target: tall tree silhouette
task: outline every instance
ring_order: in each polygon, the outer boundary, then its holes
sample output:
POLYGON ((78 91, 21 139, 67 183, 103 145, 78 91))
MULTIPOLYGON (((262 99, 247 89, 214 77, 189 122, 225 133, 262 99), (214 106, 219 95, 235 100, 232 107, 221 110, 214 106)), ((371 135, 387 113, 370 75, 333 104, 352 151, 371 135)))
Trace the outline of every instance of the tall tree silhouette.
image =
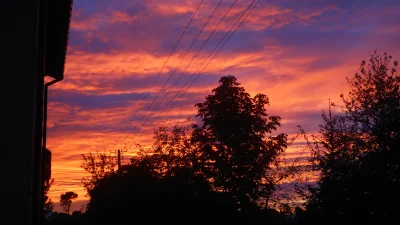
MULTIPOLYGON (((161 127, 154 131, 153 144, 150 148, 139 145, 138 155, 132 158, 130 164, 122 166, 121 173, 106 173, 102 176, 95 176, 92 183, 87 214, 104 223, 123 224, 132 221, 132 216, 150 223, 185 224, 191 223, 240 224, 252 221, 256 223, 262 221, 261 211, 257 204, 261 201, 265 202, 274 190, 276 173, 271 173, 273 164, 278 163, 278 156, 287 148, 287 138, 286 134, 271 135, 279 125, 280 117, 268 116, 264 107, 270 103, 266 95, 258 94, 252 99, 239 84, 234 76, 221 77, 219 88, 213 89, 213 95, 206 96, 206 102, 197 104, 199 111, 198 115, 202 120, 203 125, 175 126, 170 130, 166 127, 161 127), (146 216, 150 209, 157 217, 146 216)), ((272 218, 278 217, 266 209, 265 212, 272 218)))
POLYGON ((271 165, 280 153, 284 151, 287 146, 287 137, 284 133, 274 136, 270 135, 280 124, 280 117, 276 116, 268 116, 265 106, 269 105, 269 100, 266 95, 258 94, 253 98, 247 93, 234 76, 225 76, 220 79, 218 87, 212 90, 212 94, 207 96, 205 102, 196 104, 198 111, 197 117, 201 119, 203 125, 194 125, 193 137, 194 141, 198 143, 200 153, 199 157, 202 162, 205 162, 202 170, 208 179, 212 181, 213 187, 218 190, 231 193, 235 196, 240 204, 241 211, 250 203, 254 203, 262 196, 266 200, 271 193, 273 188, 272 184, 268 182, 268 172, 271 168, 271 165))
POLYGON ((311 190, 312 194, 308 206, 308 212, 314 212, 313 217, 320 217, 323 224, 357 223, 392 224, 398 220, 396 214, 400 209, 399 204, 390 204, 390 199, 400 199, 399 153, 400 133, 400 78, 397 72, 398 61, 394 61, 394 67, 390 69, 389 65, 392 57, 385 53, 381 56, 375 51, 370 58, 369 63, 362 61, 359 72, 353 77, 347 79, 351 89, 347 97, 341 95, 345 107, 342 113, 332 116, 330 111, 328 116, 323 114, 324 123, 321 127, 321 138, 314 143, 312 161, 317 169, 321 171, 319 187, 311 190))
POLYGON ((363 152, 360 156, 360 171, 356 175, 359 195, 354 204, 359 204, 357 215, 370 221, 375 221, 382 224, 387 223, 393 223, 394 220, 399 221, 397 214, 400 210, 399 204, 391 204, 391 199, 400 200, 400 86, 400 77, 397 72, 398 62, 394 60, 393 67, 390 66, 392 57, 386 53, 379 55, 376 50, 370 57, 369 62, 362 61, 359 72, 352 78, 348 80, 351 90, 346 98, 343 94, 341 96, 345 105, 345 114, 348 119, 357 125, 357 132, 363 152))
POLYGON ((62 207, 65 213, 69 214, 70 212, 71 205, 73 200, 77 198, 78 198, 78 194, 74 192, 65 192, 67 193, 62 193, 60 196, 60 204, 62 207))
POLYGON ((319 179, 317 183, 317 187, 313 186, 308 187, 309 192, 307 209, 309 214, 312 214, 310 224, 318 223, 323 220, 325 224, 336 224, 340 222, 348 222, 346 217, 349 209, 348 201, 349 193, 346 191, 351 183, 349 182, 353 177, 354 168, 358 168, 360 162, 358 158, 361 151, 357 144, 358 138, 356 132, 356 127, 353 123, 349 123, 343 115, 339 114, 333 114, 331 110, 333 104, 329 106, 328 113, 323 112, 322 116, 324 123, 320 126, 319 135, 312 135, 313 142, 308 142, 312 155, 310 159, 312 170, 319 172, 319 179))

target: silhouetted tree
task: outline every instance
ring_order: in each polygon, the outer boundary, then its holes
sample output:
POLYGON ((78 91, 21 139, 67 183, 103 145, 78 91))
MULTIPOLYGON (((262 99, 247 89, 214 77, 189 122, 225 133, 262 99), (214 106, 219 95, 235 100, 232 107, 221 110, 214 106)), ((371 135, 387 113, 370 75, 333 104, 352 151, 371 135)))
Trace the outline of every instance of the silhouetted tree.
POLYGON ((52 200, 48 197, 48 193, 50 189, 52 184, 54 181, 54 179, 50 179, 45 181, 44 190, 44 210, 51 211, 53 211, 54 207, 54 204, 52 200))
POLYGON ((62 193, 60 196, 60 204, 63 209, 65 213, 69 214, 72 202, 74 199, 78 198, 78 194, 74 192, 65 192, 67 193, 62 193))
POLYGON ((154 173, 152 168, 143 163, 135 165, 126 165, 123 172, 109 175, 100 180, 93 191, 88 207, 87 214, 92 217, 97 221, 102 223, 125 224, 133 220, 138 221, 142 221, 149 224, 155 224, 159 223, 172 224, 205 223, 211 221, 221 221, 225 220, 229 221, 235 217, 236 210, 233 198, 223 193, 212 192, 210 187, 206 179, 199 175, 193 174, 192 170, 185 168, 173 168, 171 173, 162 177, 154 173), (150 212, 155 216, 149 216, 150 212))
POLYGON ((400 82, 400 77, 397 71, 398 62, 394 60, 392 69, 390 66, 392 56, 386 54, 380 55, 375 51, 370 57, 369 63, 364 61, 361 63, 360 70, 354 77, 348 80, 351 90, 346 99, 342 94, 341 96, 345 105, 345 116, 357 126, 357 133, 359 137, 359 141, 358 146, 364 150, 360 156, 360 166, 354 175, 352 187, 356 187, 352 205, 358 209, 355 213, 358 218, 363 218, 368 222, 374 222, 382 224, 394 224, 394 221, 400 221, 397 217, 400 210, 399 204, 392 204, 392 199, 400 200, 400 82))
POLYGON ((102 178, 106 176, 115 172, 115 168, 116 164, 112 156, 104 153, 97 153, 95 154, 90 153, 86 155, 82 153, 83 161, 81 167, 91 176, 82 178, 82 183, 86 191, 88 196, 91 196, 91 192, 102 178))
MULTIPOLYGON (((178 224, 204 223, 223 224, 262 224, 266 214, 277 221, 287 222, 284 213, 275 214, 269 211, 261 211, 257 204, 263 201, 265 207, 277 182, 293 172, 288 170, 282 173, 276 170, 280 155, 287 148, 287 136, 283 134, 275 135, 270 134, 279 126, 280 117, 268 116, 265 106, 269 104, 268 98, 261 94, 251 98, 237 82, 235 76, 221 77, 221 85, 213 91, 214 95, 207 96, 206 102, 195 105, 199 108, 198 117, 202 118, 203 125, 175 126, 170 130, 166 127, 161 127, 154 131, 153 145, 149 148, 139 145, 138 155, 132 158, 130 164, 122 166, 121 173, 113 173, 111 169, 98 174, 94 156, 84 158, 87 171, 94 175, 89 183, 90 199, 86 214, 102 223, 124 224, 132 222, 132 218, 151 224, 155 223, 178 224), (152 212, 155 216, 149 217, 147 212, 152 212)), ((106 162, 99 165, 108 165, 106 162)))
POLYGON ((400 210, 399 204, 391 204, 389 199, 400 199, 399 152, 400 136, 400 78, 397 73, 397 60, 392 69, 388 68, 392 57, 385 54, 381 56, 375 52, 371 56, 368 64, 363 60, 359 72, 352 78, 348 80, 351 90, 347 97, 341 96, 345 106, 341 114, 327 116, 323 114, 324 123, 321 127, 321 137, 316 140, 312 149, 313 154, 312 161, 315 169, 320 170, 320 177, 317 188, 311 190, 311 196, 308 200, 307 211, 312 214, 313 219, 324 224, 362 223, 375 224, 393 224, 398 221, 396 213, 400 210))
POLYGON ((241 87, 234 76, 225 76, 220 79, 218 87, 212 90, 212 94, 207 96, 205 102, 196 104, 198 111, 197 117, 201 119, 203 125, 194 125, 193 139, 199 147, 198 157, 203 163, 202 171, 211 182, 216 190, 232 193, 240 203, 242 211, 247 204, 254 203, 262 197, 267 200, 275 185, 269 181, 268 173, 277 156, 287 148, 287 137, 284 133, 272 137, 271 133, 280 125, 280 116, 268 116, 265 106, 269 105, 269 99, 264 94, 258 94, 253 98, 241 87))
POLYGON ((190 169, 194 171, 198 171, 198 164, 201 163, 197 158, 197 147, 195 142, 194 144, 190 136, 191 126, 174 126, 171 131, 166 127, 160 127, 154 131, 153 141, 153 145, 149 150, 140 145, 137 145, 139 149, 138 156, 131 159, 132 164, 136 165, 147 162, 147 166, 153 170, 158 176, 172 176, 175 169, 183 168, 190 169))
POLYGON ((322 115, 325 124, 320 125, 319 135, 312 135, 312 142, 308 142, 308 147, 310 148, 312 155, 310 159, 311 169, 319 172, 319 179, 316 186, 308 186, 308 190, 311 195, 306 196, 307 202, 307 211, 312 214, 312 221, 308 221, 310 224, 319 223, 322 216, 325 220, 324 224, 336 224, 340 221, 346 221, 344 213, 348 208, 348 203, 347 198, 346 187, 352 176, 352 172, 353 168, 357 168, 359 164, 358 156, 360 153, 360 149, 357 144, 358 138, 355 131, 356 127, 353 123, 349 123, 343 115, 332 114, 331 109, 331 104, 327 115, 324 111, 322 115))

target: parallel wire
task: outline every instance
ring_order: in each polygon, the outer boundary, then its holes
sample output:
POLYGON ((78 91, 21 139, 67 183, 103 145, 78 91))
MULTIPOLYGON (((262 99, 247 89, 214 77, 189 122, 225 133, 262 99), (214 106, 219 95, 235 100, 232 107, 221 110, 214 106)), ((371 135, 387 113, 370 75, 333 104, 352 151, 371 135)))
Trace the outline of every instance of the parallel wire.
MULTIPOLYGON (((216 27, 213 30, 205 41, 195 55, 190 62, 186 67, 175 81, 173 85, 166 91, 166 93, 162 99, 157 105, 150 113, 147 118, 142 124, 141 127, 142 127, 149 121, 150 117, 158 108, 164 101, 169 94, 171 93, 170 91, 178 82, 182 76, 186 71, 191 64, 198 55, 209 40, 218 28, 219 26, 226 17, 238 0, 235 0, 218 23, 216 27)), ((136 134, 136 132, 133 137, 131 138, 134 138, 136 134)), ((170 101, 171 102, 173 99, 170 101)))
MULTIPOLYGON (((243 23, 258 4, 259 4, 260 0, 257 1, 257 2, 252 8, 250 7, 254 4, 255 0, 253 0, 253 1, 247 8, 234 24, 231 28, 220 41, 217 45, 213 50, 203 62, 196 71, 196 72, 192 74, 192 75, 181 89, 176 95, 175 97, 178 95, 183 88, 198 71, 201 67, 207 60, 222 42, 240 20, 246 13, 250 8, 252 9, 249 12, 236 28, 234 30, 226 40, 223 44, 213 56, 210 60, 200 72, 195 77, 192 81, 189 86, 186 87, 185 91, 180 94, 179 98, 181 98, 188 90, 198 78, 201 74, 207 67, 215 57, 225 45, 237 30, 243 23)), ((170 111, 176 104, 179 100, 178 98, 173 104, 163 116, 160 120, 163 120, 170 111)), ((145 134, 147 130, 143 132, 136 138, 136 139, 140 137, 144 134, 145 134)), ((132 140, 132 144, 127 148, 130 149, 134 143, 134 140, 132 140)), ((150 125, 151 125, 158 119, 154 119, 150 125)), ((170 101, 167 106, 168 106, 171 101, 170 101)))
MULTIPOLYGON (((187 50, 178 64, 170 75, 167 80, 161 88, 151 103, 147 108, 144 113, 140 118, 139 120, 135 121, 134 125, 132 126, 136 126, 138 122, 143 120, 144 116, 150 109, 154 103, 157 99, 160 94, 164 89, 165 87, 180 65, 199 37, 203 31, 204 29, 211 19, 222 2, 224 0, 220 0, 217 6, 216 6, 204 25, 197 35, 193 42, 192 42, 190 46, 187 50)), ((128 139, 131 134, 130 132, 125 139, 126 140, 128 139)), ((118 142, 117 140, 116 145, 118 142)))
MULTIPOLYGON (((185 28, 174 47, 160 71, 151 85, 145 96, 142 100, 134 113, 128 121, 128 122, 122 132, 122 133, 117 140, 117 142, 113 145, 113 149, 115 147, 118 142, 122 137, 132 122, 133 118, 134 118, 141 107, 140 106, 142 105, 149 95, 151 90, 154 86, 171 57, 175 51, 178 45, 186 32, 188 28, 191 24, 194 18, 197 14, 199 10, 202 5, 204 0, 202 0, 196 9, 196 10, 189 21, 185 28)), ((107 150, 108 146, 104 149, 107 150)))

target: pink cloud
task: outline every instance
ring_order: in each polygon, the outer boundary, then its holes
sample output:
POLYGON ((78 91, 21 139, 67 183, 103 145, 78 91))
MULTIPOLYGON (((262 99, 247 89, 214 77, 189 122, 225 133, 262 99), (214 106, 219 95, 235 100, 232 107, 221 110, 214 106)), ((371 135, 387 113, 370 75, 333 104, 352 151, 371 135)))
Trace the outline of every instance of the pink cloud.
MULTIPOLYGON (((145 110, 157 94, 216 5, 218 1, 206 1, 189 29, 149 94, 149 98, 141 101, 168 58, 170 52, 200 1, 157 1, 153 0, 133 3, 113 2, 102 8, 84 5, 73 9, 70 41, 65 69, 65 80, 50 87, 48 146, 53 151, 53 176, 56 182, 49 195, 57 202, 60 194, 71 189, 77 192, 80 200, 84 199, 84 192, 79 180, 86 175, 80 167, 82 153, 116 149, 131 145, 135 141, 147 145, 151 144, 151 130, 161 125, 185 124, 187 117, 193 117, 196 113, 195 103, 201 102, 218 84, 219 77, 230 74, 234 75, 250 94, 264 93, 270 98, 271 106, 267 108, 269 115, 282 115, 282 126, 279 132, 295 134, 297 130, 296 125, 301 125, 310 132, 315 132, 321 122, 319 114, 328 107, 328 99, 340 104, 339 94, 347 92, 348 88, 345 78, 356 73, 362 59, 366 59, 373 50, 386 51, 399 60, 400 52, 397 47, 399 21, 394 17, 399 8, 387 6, 383 9, 384 13, 375 9, 379 2, 359 7, 358 3, 338 2, 326 4, 323 0, 309 4, 287 1, 261 2, 240 29, 208 66, 205 71, 162 121, 159 120, 167 110, 166 105, 175 94, 170 94, 155 112, 151 114, 145 110), (143 124, 137 120, 142 116, 149 117, 149 123, 143 124), (138 138, 135 125, 146 133, 138 138)), ((170 90, 177 92, 196 70, 247 5, 248 1, 238 1, 226 20, 182 76, 179 83, 170 90)), ((180 66, 165 88, 168 90, 190 61, 232 2, 224 3, 180 66)), ((125 156, 128 157, 136 152, 133 147, 125 156)), ((155 102, 160 104, 164 91, 155 102)), ((293 154, 297 154, 295 149, 289 149, 293 154)))

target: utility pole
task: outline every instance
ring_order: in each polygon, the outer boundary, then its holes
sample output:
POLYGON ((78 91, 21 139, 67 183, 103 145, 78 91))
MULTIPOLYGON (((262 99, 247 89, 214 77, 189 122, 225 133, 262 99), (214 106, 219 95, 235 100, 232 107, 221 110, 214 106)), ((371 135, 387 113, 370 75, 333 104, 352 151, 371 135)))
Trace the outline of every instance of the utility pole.
POLYGON ((119 150, 119 149, 115 151, 114 149, 114 155, 116 151, 117 153, 117 171, 120 172, 121 172, 121 158, 122 152, 127 152, 127 150, 119 150))

